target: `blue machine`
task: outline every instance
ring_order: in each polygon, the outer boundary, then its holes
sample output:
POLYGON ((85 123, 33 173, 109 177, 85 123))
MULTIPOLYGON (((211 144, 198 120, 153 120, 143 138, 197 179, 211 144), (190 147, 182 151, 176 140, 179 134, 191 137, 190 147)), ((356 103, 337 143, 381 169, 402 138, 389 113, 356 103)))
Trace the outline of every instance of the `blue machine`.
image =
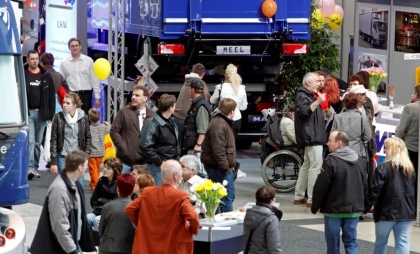
MULTIPOLYGON (((280 72, 282 62, 293 60, 306 53, 308 49, 305 41, 310 39, 311 0, 275 0, 277 10, 273 17, 267 18, 262 11, 263 0, 183 0, 179 1, 169 0, 126 0, 127 4, 125 15, 125 23, 127 55, 125 59, 125 75, 136 78, 141 73, 133 66, 139 58, 147 59, 144 54, 148 54, 160 66, 153 74, 152 78, 159 87, 157 93, 173 93, 179 91, 184 81, 184 76, 195 63, 203 63, 207 69, 204 79, 209 86, 210 92, 224 77, 224 67, 231 63, 237 66, 248 93, 248 109, 242 113, 242 130, 237 138, 255 141, 264 136, 264 119, 261 113, 261 105, 256 105, 259 101, 266 102, 268 106, 273 106, 273 95, 281 95, 280 82, 277 77, 280 72)), ((100 43, 108 43, 107 36, 101 35, 100 43)), ((104 7, 98 3, 94 3, 95 8, 104 7)), ((104 9, 98 9, 97 13, 103 13, 104 9)), ((101 17, 91 17, 95 20, 101 17)))
MULTIPOLYGON (((151 37, 151 47, 153 54, 160 43, 181 43, 185 48, 185 52, 174 53, 177 57, 157 59, 159 64, 166 61, 174 63, 190 65, 196 62, 223 64, 236 61, 237 64, 242 64, 242 61, 258 63, 268 63, 272 65, 278 64, 283 61, 282 46, 287 42, 296 42, 296 40, 308 40, 310 36, 310 25, 311 4, 308 0, 276 0, 278 8, 274 16, 270 18, 265 17, 261 10, 263 0, 232 1, 218 0, 191 0, 187 1, 155 0, 140 0, 131 2, 130 11, 127 15, 126 32, 144 35, 151 37), (246 51, 239 56, 233 47, 232 58, 225 52, 218 51, 217 46, 239 46, 241 51, 246 46, 246 51), (262 60, 257 56, 263 56, 262 60)), ((160 55, 168 54, 166 51, 160 55)))
POLYGON ((29 187, 27 178, 29 146, 28 145, 29 138, 28 117, 28 111, 26 101, 26 95, 20 39, 12 7, 10 1, 0 0, 0 75, 2 82, 0 82, 0 107, 3 111, 0 115, 0 206, 9 206, 27 203, 29 198, 29 187))

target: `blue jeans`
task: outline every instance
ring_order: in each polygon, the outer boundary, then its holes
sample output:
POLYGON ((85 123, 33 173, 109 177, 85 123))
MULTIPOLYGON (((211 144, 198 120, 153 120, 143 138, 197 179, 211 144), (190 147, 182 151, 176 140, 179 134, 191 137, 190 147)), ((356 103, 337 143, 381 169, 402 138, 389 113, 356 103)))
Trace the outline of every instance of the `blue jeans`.
POLYGON ((155 186, 159 186, 161 185, 163 181, 162 179, 162 175, 160 167, 157 166, 153 164, 147 164, 149 163, 145 164, 147 168, 149 168, 150 171, 155 181, 155 186))
POLYGON ((207 168, 206 170, 208 175, 208 179, 212 180, 214 182, 223 183, 223 179, 227 181, 227 185, 225 186, 227 190, 227 196, 223 197, 221 200, 223 203, 220 204, 219 207, 221 213, 234 211, 233 210, 233 202, 235 198, 234 176, 234 172, 228 172, 224 173, 220 172, 221 171, 217 169, 207 168))
POLYGON ((56 94, 55 93, 56 103, 55 114, 60 113, 58 112, 62 111, 62 106, 59 101, 58 99, 58 95, 56 94))
MULTIPOLYGON (((59 155, 57 159, 58 174, 59 174, 64 170, 65 166, 65 156, 61 155, 59 155)), ((81 185, 83 188, 84 186, 84 174, 82 177, 77 180, 81 185)))
POLYGON ((387 246, 388 240, 391 230, 393 230, 395 241, 395 253, 410 253, 409 240, 409 233, 412 222, 410 221, 393 222, 391 221, 380 221, 375 224, 375 231, 376 239, 373 254, 387 254, 387 246))
POLYGON ((123 166, 121 174, 131 173, 132 171, 132 167, 122 163, 122 167, 123 166))
POLYGON ((99 225, 101 217, 101 215, 96 216, 95 214, 91 213, 90 213, 85 216, 87 216, 87 220, 90 226, 97 230, 99 229, 99 225))
POLYGON ((42 141, 44 129, 45 129, 46 123, 39 118, 39 111, 35 110, 29 110, 29 171, 37 172, 40 158, 41 152, 40 146, 42 141))
POLYGON ((356 238, 357 240, 357 225, 359 221, 359 217, 353 218, 336 218, 324 216, 325 230, 325 235, 327 246, 327 254, 336 254, 340 253, 340 229, 342 229, 342 239, 345 249, 346 254, 359 254, 356 238))

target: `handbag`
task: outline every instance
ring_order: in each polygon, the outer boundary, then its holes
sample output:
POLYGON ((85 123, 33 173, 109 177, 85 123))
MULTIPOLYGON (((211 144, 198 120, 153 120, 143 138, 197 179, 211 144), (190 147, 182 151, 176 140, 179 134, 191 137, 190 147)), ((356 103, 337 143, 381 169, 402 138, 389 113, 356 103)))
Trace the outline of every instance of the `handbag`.
POLYGON ((110 158, 114 158, 116 157, 116 153, 115 148, 109 133, 106 133, 104 137, 104 144, 105 154, 103 158, 103 161, 110 158))
POLYGON ((212 107, 212 112, 217 108, 218 108, 219 103, 221 99, 221 93, 223 85, 223 83, 221 83, 220 86, 219 95, 216 103, 215 103, 211 105, 212 107))
POLYGON ((50 145, 51 135, 51 131, 52 125, 51 123, 47 123, 46 130, 46 132, 44 144, 44 153, 43 158, 46 162, 50 162, 51 160, 50 145))

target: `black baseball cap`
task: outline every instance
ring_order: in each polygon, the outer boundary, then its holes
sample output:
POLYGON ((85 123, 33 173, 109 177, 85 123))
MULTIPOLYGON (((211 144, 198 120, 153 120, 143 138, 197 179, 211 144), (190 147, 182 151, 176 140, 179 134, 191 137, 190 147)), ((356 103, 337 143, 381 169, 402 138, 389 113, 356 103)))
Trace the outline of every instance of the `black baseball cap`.
POLYGON ((198 90, 204 90, 204 85, 202 81, 198 79, 195 79, 188 84, 185 85, 188 86, 192 86, 190 87, 198 90))

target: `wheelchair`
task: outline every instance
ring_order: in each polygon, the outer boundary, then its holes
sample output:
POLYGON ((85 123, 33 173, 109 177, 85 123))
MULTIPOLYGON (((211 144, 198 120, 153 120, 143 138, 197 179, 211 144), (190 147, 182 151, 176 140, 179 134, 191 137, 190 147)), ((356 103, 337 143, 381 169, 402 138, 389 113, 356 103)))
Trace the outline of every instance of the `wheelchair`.
POLYGON ((303 152, 301 156, 296 146, 285 146, 276 148, 274 145, 270 145, 277 150, 268 155, 262 164, 262 177, 266 185, 275 188, 277 193, 288 193, 294 191, 297 181, 300 169, 302 165, 303 161, 303 152))

